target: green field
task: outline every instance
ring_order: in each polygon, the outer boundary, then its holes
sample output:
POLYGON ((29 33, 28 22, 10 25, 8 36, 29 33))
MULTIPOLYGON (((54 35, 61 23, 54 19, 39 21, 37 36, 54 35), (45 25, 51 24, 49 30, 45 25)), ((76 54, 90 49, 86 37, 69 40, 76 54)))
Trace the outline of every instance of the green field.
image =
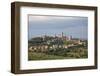
POLYGON ((29 51, 28 54, 28 60, 52 60, 55 59, 53 60, 58 59, 74 59, 78 58, 76 59, 81 58, 88 58, 88 55, 87 48, 81 47, 72 47, 74 48, 65 49, 61 49, 59 48, 55 50, 49 50, 46 52, 33 52, 29 51))
POLYGON ((53 55, 48 55, 44 53, 41 53, 29 52, 29 60, 46 60, 50 59, 48 60, 55 59, 66 59, 66 57, 53 55))

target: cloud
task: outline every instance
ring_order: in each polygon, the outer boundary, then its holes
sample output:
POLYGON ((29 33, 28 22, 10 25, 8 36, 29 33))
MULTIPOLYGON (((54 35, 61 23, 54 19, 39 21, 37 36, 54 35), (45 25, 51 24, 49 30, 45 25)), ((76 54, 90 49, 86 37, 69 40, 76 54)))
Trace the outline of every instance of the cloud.
POLYGON ((82 20, 87 17, 79 17, 67 16, 55 16, 51 15, 53 16, 49 16, 37 15, 29 15, 28 19, 29 17, 29 22, 34 22, 39 21, 37 22, 44 21, 52 21, 53 20, 58 21, 62 20, 60 21, 67 20, 65 21, 77 20, 81 20, 82 18, 82 20))
POLYGON ((61 16, 37 16, 31 15, 33 16, 29 16, 29 24, 28 28, 29 32, 28 31, 29 35, 29 38, 31 38, 31 37, 45 34, 45 33, 49 35, 54 35, 55 33, 60 34, 58 33, 64 32, 68 35, 70 35, 70 34, 74 36, 75 37, 82 37, 87 38, 87 34, 88 22, 88 18, 86 17, 73 17, 65 16, 67 17, 61 16))
POLYGON ((36 21, 44 21, 48 19, 48 17, 44 16, 37 16, 33 15, 35 16, 31 15, 33 16, 29 16, 29 22, 36 21))

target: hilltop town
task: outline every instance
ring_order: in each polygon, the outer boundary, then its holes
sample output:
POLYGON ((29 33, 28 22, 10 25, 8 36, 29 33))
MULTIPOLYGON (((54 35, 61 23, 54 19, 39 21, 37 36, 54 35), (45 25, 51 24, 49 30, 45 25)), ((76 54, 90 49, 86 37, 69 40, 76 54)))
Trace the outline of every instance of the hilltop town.
POLYGON ((50 36, 46 35, 39 37, 34 37, 28 41, 28 46, 29 56, 29 60, 33 60, 33 59, 37 60, 46 59, 44 60, 48 59, 52 59, 55 58, 53 59, 66 58, 87 58, 87 52, 88 54, 87 49, 87 40, 77 39, 79 38, 73 38, 72 36, 68 36, 64 35, 63 31, 60 35, 56 35, 56 33, 54 36, 50 36), (46 57, 41 57, 44 56, 46 57), (37 57, 34 57, 35 56, 37 57))

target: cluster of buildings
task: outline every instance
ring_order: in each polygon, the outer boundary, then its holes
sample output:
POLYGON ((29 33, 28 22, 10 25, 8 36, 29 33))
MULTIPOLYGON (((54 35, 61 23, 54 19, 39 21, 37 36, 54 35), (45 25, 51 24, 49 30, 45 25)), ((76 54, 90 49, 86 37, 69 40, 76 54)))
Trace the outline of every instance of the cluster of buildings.
MULTIPOLYGON (((55 33, 54 39, 57 39, 66 40, 69 41, 67 40, 72 40, 72 36, 68 36, 64 35, 63 31, 62 33, 57 35, 55 33)), ((42 36, 43 39, 47 38, 46 37, 46 35, 42 36)))
MULTIPOLYGON (((49 50, 52 49, 54 50, 58 48, 65 48, 66 49, 70 47, 78 46, 74 44, 80 44, 81 46, 82 42, 79 39, 78 40, 72 39, 72 36, 66 36, 66 35, 64 35, 63 31, 62 34, 60 36, 58 36, 55 34, 55 36, 54 37, 51 37, 50 39, 47 39, 47 38, 50 38, 49 37, 45 35, 45 36, 42 36, 41 39, 42 39, 41 43, 37 45, 33 45, 29 47, 29 51, 35 51, 35 52, 45 52, 45 51, 48 51, 48 48, 49 50), (69 44, 64 44, 64 42, 73 42, 69 44), (43 42, 43 41, 45 41, 43 42), (43 44, 42 44, 43 43, 43 44)), ((33 44, 35 43, 33 42, 33 44)), ((33 40, 34 41, 34 40, 33 40)))

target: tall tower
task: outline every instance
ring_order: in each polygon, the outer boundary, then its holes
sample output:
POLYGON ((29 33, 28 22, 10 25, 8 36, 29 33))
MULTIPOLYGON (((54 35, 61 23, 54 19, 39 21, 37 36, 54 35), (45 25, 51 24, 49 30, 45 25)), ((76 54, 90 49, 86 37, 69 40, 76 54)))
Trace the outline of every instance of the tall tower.
POLYGON ((62 31, 62 39, 64 37, 64 33, 62 31))
POLYGON ((58 37, 56 35, 55 33, 55 37, 58 37))
POLYGON ((69 40, 72 40, 72 36, 69 36, 69 40))

